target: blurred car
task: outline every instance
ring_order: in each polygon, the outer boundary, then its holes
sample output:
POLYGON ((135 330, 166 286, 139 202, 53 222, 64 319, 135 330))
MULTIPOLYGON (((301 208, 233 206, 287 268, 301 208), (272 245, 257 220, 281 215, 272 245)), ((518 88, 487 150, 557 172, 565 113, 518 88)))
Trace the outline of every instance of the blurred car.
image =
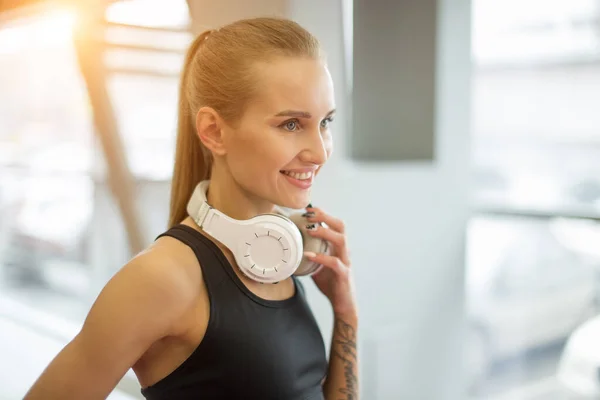
POLYGON ((565 339, 581 323, 597 312, 597 269, 600 263, 598 259, 571 249, 560 240, 560 233, 549 221, 513 219, 506 217, 477 218, 470 224, 467 274, 468 314, 469 325, 467 347, 467 359, 472 388, 475 388, 482 383, 495 363, 565 339))
POLYGON ((569 338, 561 356, 557 372, 557 379, 565 398, 583 400, 600 399, 600 315, 597 315, 585 322, 575 330, 569 338))

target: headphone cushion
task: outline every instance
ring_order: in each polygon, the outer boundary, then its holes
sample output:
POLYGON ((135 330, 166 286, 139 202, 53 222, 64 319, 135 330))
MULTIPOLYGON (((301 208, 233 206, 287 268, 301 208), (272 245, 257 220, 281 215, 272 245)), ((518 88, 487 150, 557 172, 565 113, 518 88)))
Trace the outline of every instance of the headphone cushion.
MULTIPOLYGON (((329 246, 328 242, 322 239, 314 237, 307 233, 306 225, 310 222, 304 217, 303 217, 301 212, 297 212, 288 217, 298 228, 302 235, 303 243, 303 250, 308 252, 329 254, 329 246)), ((303 257, 301 262, 294 275, 300 276, 313 274, 320 269, 321 265, 303 257)))

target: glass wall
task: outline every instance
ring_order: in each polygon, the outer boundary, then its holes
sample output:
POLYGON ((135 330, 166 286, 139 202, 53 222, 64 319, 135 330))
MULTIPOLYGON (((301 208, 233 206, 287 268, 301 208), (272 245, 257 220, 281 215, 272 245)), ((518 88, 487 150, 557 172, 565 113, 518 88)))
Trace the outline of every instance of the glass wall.
MULTIPOLYGON (((593 0, 564 1, 512 0, 508 1, 476 0, 473 4, 473 155, 473 203, 475 212, 468 226, 467 272, 470 384, 475 398, 562 399, 571 388, 556 373, 565 354, 565 343, 582 324, 597 314, 600 262, 600 120, 596 105, 600 103, 600 2, 593 0)), ((589 371, 583 369, 580 378, 589 380, 589 371)))
MULTIPOLYGON (((0 221, 0 297, 80 324, 100 289, 130 255, 119 209, 108 187, 103 150, 93 123, 93 117, 85 83, 80 72, 73 42, 74 28, 79 21, 76 10, 56 9, 4 23, 0 29, 0 221)), ((175 139, 178 78, 185 49, 191 37, 187 30, 189 16, 186 1, 136 1, 117 2, 107 8, 104 32, 104 57, 108 70, 107 82, 110 98, 128 162, 136 183, 139 206, 144 209, 165 209, 142 219, 142 227, 148 243, 166 226, 166 205, 175 139), (160 191, 160 195, 149 199, 148 190, 160 191)), ((21 311, 18 318, 28 318, 21 311)))
POLYGON ((88 98, 78 68, 71 40, 75 16, 72 12, 61 10, 12 22, 0 31, 0 114, 0 231, 0 283, 3 296, 14 296, 21 301, 52 305, 55 309, 68 314, 75 312, 69 304, 71 298, 81 297, 89 286, 89 270, 87 264, 88 229, 93 209, 93 181, 91 177, 91 168, 93 161, 93 135, 88 98))
MULTIPOLYGON (((76 334, 98 293, 108 280, 131 256, 120 209, 109 187, 104 150, 95 127, 92 107, 78 63, 73 39, 80 19, 77 10, 55 6, 9 20, 4 18, 0 27, 0 330, 4 345, 0 347, 0 370, 13 377, 0 389, 0 398, 21 398, 59 350, 76 334)), ((169 189, 176 125, 177 88, 184 51, 191 38, 187 28, 190 22, 186 1, 137 0, 114 2, 108 7, 100 43, 107 72, 106 80, 111 106, 135 185, 135 206, 140 211, 142 232, 146 245, 166 227, 169 189)), ((139 391, 131 370, 109 398, 113 400, 139 398, 139 391)))

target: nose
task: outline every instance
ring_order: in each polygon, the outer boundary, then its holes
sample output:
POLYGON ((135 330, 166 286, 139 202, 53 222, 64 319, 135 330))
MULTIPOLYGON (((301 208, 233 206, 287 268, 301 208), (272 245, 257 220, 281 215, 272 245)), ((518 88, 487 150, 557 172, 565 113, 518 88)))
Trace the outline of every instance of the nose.
POLYGON ((301 154, 302 161, 318 165, 323 165, 327 161, 330 152, 329 149, 330 146, 328 142, 318 130, 314 133, 312 132, 306 136, 306 140, 304 144, 304 150, 301 154))

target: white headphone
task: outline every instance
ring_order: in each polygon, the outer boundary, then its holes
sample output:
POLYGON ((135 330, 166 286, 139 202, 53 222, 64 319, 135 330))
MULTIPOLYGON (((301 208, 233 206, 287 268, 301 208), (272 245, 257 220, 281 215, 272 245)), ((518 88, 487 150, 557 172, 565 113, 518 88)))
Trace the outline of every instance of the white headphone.
POLYGON ((306 234, 306 220, 300 211, 288 217, 281 214, 260 214, 248 220, 236 220, 211 207, 207 201, 207 192, 210 181, 206 179, 197 185, 187 205, 187 212, 200 228, 215 239, 224 244, 233 254, 237 265, 245 275, 254 280, 263 283, 276 283, 285 279, 294 274, 299 276, 313 274, 322 266, 303 257, 303 251, 328 254, 329 248, 327 241, 306 234))

